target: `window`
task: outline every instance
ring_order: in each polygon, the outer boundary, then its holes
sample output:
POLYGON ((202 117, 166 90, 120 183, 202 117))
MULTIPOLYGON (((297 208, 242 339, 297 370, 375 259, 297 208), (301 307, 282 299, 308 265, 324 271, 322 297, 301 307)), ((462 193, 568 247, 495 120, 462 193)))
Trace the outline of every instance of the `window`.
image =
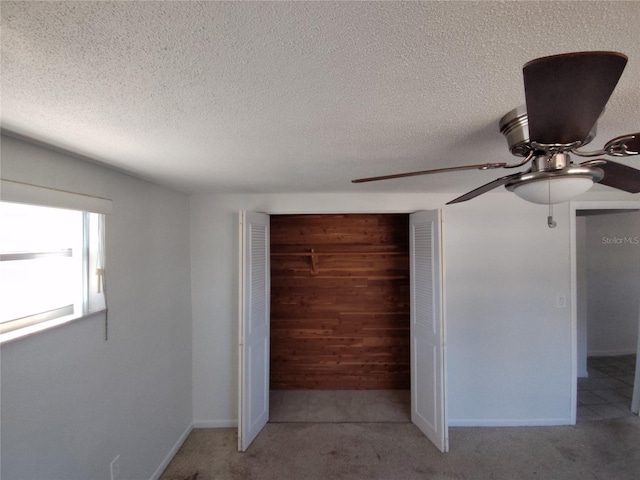
POLYGON ((81 211, 5 202, 0 202, 0 296, 0 341, 7 341, 57 325, 105 309, 104 286, 104 261, 102 235, 105 215, 81 211))

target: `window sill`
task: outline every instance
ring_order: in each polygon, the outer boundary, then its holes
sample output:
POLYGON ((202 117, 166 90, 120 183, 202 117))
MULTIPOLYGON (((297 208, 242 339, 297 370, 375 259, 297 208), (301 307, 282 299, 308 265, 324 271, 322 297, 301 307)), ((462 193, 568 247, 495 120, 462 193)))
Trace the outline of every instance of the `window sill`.
POLYGON ((100 309, 93 310, 77 315, 75 314, 57 318, 22 328, 9 332, 0 335, 0 344, 3 344, 27 337, 37 333, 71 323, 76 321, 90 318, 106 312, 105 307, 100 309))

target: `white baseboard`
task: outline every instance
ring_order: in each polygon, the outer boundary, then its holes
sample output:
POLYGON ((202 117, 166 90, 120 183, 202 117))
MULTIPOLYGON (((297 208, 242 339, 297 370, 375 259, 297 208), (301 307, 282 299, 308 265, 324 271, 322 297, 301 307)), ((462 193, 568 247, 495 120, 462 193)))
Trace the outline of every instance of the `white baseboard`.
POLYGON ((587 357, 591 357, 593 356, 597 357, 616 356, 629 355, 636 354, 636 349, 621 349, 619 350, 610 350, 590 351, 587 353, 587 357))
POLYGON ((448 427, 509 427, 532 426, 549 426, 572 425, 571 418, 546 418, 542 419, 448 419, 448 427))
POLYGON ((238 421, 234 419, 229 419, 227 420, 194 420, 194 428, 237 428, 238 424, 238 421))
POLYGON ((149 480, 158 480, 159 478, 185 441, 189 434, 190 434, 194 427, 192 422, 187 428, 181 435, 152 476, 149 480))

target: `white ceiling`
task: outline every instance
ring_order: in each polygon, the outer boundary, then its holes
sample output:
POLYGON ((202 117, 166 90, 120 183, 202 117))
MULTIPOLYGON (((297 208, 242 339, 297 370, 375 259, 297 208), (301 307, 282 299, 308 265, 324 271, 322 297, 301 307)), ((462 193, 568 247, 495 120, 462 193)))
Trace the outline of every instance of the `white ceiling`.
MULTIPOLYGON (((594 148, 617 135, 640 130, 640 2, 255 2, 2 2, 2 128, 87 157, 185 192, 464 192, 505 174, 501 171, 451 173, 366 184, 350 184, 352 178, 473 163, 514 160, 497 128, 498 118, 524 101, 521 67, 525 62, 541 56, 581 50, 613 50, 628 54, 630 60, 601 120, 594 148)), ((639 156, 621 161, 640 168, 639 156)))

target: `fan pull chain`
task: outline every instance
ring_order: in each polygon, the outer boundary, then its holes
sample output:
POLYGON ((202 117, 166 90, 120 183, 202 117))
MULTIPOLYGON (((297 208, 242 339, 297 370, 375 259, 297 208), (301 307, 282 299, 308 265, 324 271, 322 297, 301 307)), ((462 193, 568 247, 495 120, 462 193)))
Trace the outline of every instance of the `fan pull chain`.
POLYGON ((548 227, 550 228, 554 228, 558 225, 557 224, 553 219, 553 206, 551 202, 551 179, 549 179, 548 182, 548 194, 549 214, 547 219, 548 227))

